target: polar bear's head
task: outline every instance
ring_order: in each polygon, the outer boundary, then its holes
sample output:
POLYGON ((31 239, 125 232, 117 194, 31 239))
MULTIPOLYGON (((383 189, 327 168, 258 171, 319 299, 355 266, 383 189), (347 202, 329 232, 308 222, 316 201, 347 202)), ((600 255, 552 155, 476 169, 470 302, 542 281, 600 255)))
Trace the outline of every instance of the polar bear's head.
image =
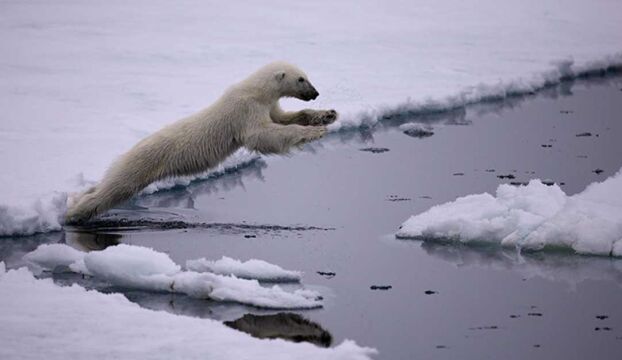
POLYGON ((319 95, 318 91, 313 86, 304 72, 294 65, 284 62, 275 62, 267 65, 258 70, 258 71, 248 79, 254 82, 260 83, 262 88, 266 90, 270 90, 278 97, 292 97, 307 101, 316 99, 319 95))
POLYGON ((294 66, 289 64, 285 64, 282 69, 277 70, 274 74, 275 79, 279 85, 279 89, 281 90, 281 96, 286 97, 292 97, 307 101, 316 99, 319 95, 318 91, 314 87, 309 80, 306 74, 301 70, 294 66))

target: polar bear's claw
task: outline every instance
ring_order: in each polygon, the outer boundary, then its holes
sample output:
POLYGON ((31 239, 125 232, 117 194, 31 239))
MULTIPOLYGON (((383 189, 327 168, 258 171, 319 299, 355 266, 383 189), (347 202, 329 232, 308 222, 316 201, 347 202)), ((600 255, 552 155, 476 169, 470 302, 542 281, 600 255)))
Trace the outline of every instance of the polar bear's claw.
POLYGON ((326 110, 316 111, 310 120, 309 125, 315 126, 328 125, 332 123, 337 120, 338 115, 335 110, 331 109, 332 110, 326 110))

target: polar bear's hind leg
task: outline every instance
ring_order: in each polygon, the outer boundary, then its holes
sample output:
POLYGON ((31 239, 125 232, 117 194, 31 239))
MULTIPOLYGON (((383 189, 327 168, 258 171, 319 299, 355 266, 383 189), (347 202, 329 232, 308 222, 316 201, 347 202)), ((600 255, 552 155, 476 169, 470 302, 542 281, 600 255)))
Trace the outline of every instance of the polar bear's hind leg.
POLYGON ((131 174, 124 177, 116 176, 108 176, 99 184, 85 193, 78 201, 76 205, 71 207, 67 213, 65 218, 67 224, 73 224, 86 222, 93 217, 102 213, 109 209, 130 199, 147 185, 144 181, 133 180, 131 174))

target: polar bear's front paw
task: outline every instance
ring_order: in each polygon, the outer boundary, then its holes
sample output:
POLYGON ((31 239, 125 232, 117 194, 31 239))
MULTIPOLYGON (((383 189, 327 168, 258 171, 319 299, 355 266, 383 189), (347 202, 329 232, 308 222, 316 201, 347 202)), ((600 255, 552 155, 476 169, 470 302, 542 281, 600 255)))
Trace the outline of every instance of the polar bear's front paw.
POLYGON ((337 112, 332 109, 330 110, 324 110, 315 112, 309 121, 309 125, 313 126, 317 126, 326 125, 330 124, 337 120, 338 116, 337 112))
POLYGON ((318 126, 314 127, 311 127, 305 128, 305 132, 301 138, 301 139, 298 144, 301 145, 305 143, 313 141, 318 139, 325 135, 327 131, 325 126, 318 126))

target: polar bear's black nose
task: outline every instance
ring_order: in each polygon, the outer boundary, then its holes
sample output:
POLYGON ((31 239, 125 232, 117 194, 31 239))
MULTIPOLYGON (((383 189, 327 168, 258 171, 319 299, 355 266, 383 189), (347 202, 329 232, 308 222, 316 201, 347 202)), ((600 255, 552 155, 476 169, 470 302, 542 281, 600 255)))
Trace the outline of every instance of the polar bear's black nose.
POLYGON ((310 95, 310 97, 313 101, 314 100, 319 96, 319 92, 317 90, 313 89, 310 95))

